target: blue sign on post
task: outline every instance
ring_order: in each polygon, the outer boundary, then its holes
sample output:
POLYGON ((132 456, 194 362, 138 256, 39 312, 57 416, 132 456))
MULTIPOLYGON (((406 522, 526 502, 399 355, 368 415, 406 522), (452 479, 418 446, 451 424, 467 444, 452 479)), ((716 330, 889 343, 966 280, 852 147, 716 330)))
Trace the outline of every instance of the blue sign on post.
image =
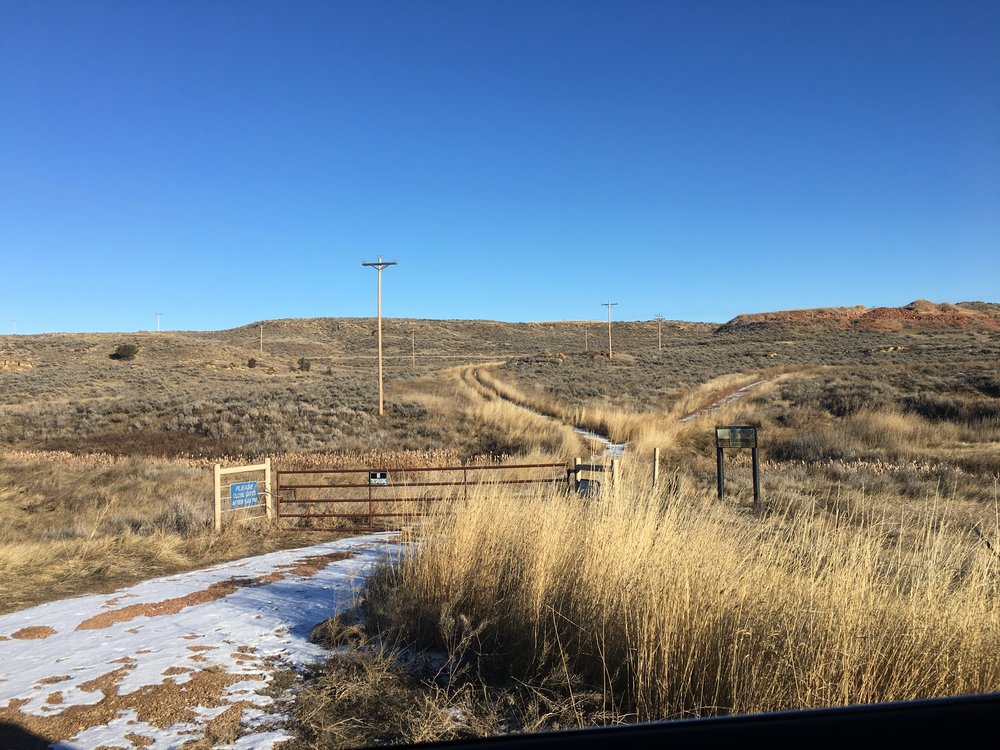
POLYGON ((258 505, 259 501, 257 480, 245 482, 233 483, 230 486, 230 507, 234 509, 250 507, 258 505))

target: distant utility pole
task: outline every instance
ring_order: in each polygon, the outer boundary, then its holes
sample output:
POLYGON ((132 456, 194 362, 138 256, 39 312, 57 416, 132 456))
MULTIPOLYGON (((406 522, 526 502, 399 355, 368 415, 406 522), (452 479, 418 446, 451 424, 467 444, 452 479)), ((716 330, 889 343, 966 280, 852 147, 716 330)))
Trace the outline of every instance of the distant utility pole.
POLYGON ((263 324, 261 321, 259 324, 259 352, 263 354, 263 324))
POLYGON ((608 310, 608 343, 609 361, 613 359, 612 350, 611 327, 611 307, 619 305, 617 302, 608 302, 606 303, 602 303, 602 306, 606 306, 608 310))
POLYGON ((662 330, 661 328, 664 317, 660 314, 656 314, 655 319, 658 325, 657 327, 658 333, 658 350, 662 351, 662 330))
POLYGON ((589 328, 585 327, 585 352, 589 352, 589 328))
POLYGON ((160 325, 161 313, 155 313, 156 321, 156 330, 159 334, 160 330, 160 325))
POLYGON ((383 398, 383 376, 382 353, 382 323, 381 306, 382 272, 385 268, 399 264, 395 260, 391 261, 383 261, 380 255, 377 262, 363 262, 362 265, 368 267, 372 267, 377 269, 377 301, 378 331, 377 335, 378 347, 378 413, 381 417, 384 413, 383 398))
POLYGON ((411 367, 415 370, 415 331, 411 329, 411 367))

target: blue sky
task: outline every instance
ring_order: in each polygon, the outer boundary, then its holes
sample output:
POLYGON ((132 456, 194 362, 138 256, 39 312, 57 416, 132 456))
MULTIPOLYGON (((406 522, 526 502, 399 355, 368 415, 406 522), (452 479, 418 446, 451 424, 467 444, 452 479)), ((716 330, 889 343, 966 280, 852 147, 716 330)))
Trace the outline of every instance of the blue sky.
POLYGON ((1000 2, 603 2, 534 0, 359 2, 0 2, 0 333, 66 331, 151 329, 160 311, 164 329, 214 329, 279 317, 374 315, 375 272, 359 265, 380 255, 400 260, 384 277, 386 316, 514 320, 602 319, 604 300, 617 301, 616 319, 725 320, 741 312, 834 305, 898 305, 915 299, 1000 301, 1000 2))

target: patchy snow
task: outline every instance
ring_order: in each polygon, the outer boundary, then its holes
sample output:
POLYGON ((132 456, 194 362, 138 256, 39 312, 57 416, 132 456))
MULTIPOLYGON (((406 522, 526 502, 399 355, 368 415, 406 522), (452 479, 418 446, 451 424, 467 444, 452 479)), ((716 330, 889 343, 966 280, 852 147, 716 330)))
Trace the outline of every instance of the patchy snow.
POLYGON ((59 717, 98 716, 105 701, 112 713, 93 725, 81 726, 79 717, 62 723, 74 730, 54 747, 64 750, 99 746, 169 748, 203 736, 208 723, 238 704, 245 735, 228 748, 271 747, 288 736, 272 729, 283 709, 265 692, 278 669, 298 668, 324 658, 325 650, 307 640, 313 626, 351 604, 372 567, 393 553, 397 538, 395 534, 373 534, 216 565, 202 570, 146 581, 110 595, 91 595, 50 603, 0 617, 0 709, 14 707, 24 715, 54 719, 52 726, 60 727, 59 717), (55 629, 51 635, 26 639, 17 632, 45 632, 44 627, 55 629), (164 707, 180 695, 174 715, 164 707))
POLYGON ((624 456, 624 454, 627 443, 615 443, 611 441, 609 437, 593 432, 581 427, 574 427, 575 433, 588 440, 597 442, 602 446, 603 451, 592 456, 591 461, 595 462, 609 459, 621 460, 624 456))
POLYGON ((683 423, 690 421, 696 418, 716 411, 722 407, 738 401, 750 390, 760 385, 766 381, 762 379, 753 382, 727 395, 705 408, 691 413, 678 420, 683 423))

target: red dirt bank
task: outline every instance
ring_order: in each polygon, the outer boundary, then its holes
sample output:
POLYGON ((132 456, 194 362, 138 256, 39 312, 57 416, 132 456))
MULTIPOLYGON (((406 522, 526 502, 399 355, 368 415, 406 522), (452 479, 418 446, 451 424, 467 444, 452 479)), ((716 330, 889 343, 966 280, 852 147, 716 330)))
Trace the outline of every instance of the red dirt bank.
POLYGON ((981 328, 995 330, 1000 329, 1000 320, 983 312, 945 303, 938 304, 923 300, 917 300, 903 307, 879 307, 869 309, 862 305, 850 307, 805 309, 738 315, 718 330, 722 331, 773 323, 782 324, 821 324, 843 329, 882 330, 887 331, 915 327, 981 328))

